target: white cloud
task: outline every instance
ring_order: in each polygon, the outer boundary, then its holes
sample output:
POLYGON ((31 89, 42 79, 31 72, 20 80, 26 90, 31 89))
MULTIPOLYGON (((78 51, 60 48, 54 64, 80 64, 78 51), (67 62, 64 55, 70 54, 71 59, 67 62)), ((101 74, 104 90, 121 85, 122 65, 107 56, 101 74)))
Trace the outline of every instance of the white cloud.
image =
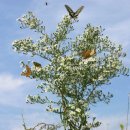
POLYGON ((32 86, 36 84, 34 83, 30 80, 25 78, 26 79, 19 78, 9 73, 1 73, 0 76, 0 105, 2 105, 10 107, 14 107, 23 108, 23 104, 25 103, 25 99, 26 95, 30 94, 29 93, 29 91, 33 91, 33 90, 32 86), (27 85, 28 89, 26 90, 25 88, 27 85))
POLYGON ((5 91, 3 92, 8 91, 14 90, 18 88, 24 84, 26 83, 23 79, 14 77, 13 75, 9 74, 5 74, 7 73, 3 74, 0 74, 0 91, 5 91))

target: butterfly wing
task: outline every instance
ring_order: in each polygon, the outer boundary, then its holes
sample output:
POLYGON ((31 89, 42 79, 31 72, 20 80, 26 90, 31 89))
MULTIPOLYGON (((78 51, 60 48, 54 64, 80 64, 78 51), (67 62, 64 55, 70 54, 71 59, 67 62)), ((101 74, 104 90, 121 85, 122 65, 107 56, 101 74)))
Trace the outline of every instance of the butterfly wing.
POLYGON ((26 72, 22 72, 21 75, 28 77, 31 75, 31 69, 27 64, 26 66, 26 72))
POLYGON ((33 62, 34 66, 37 67, 41 68, 42 67, 40 63, 36 62, 33 62))
POLYGON ((84 6, 81 6, 75 13, 75 17, 77 17, 82 10, 83 10, 84 6))
POLYGON ((48 4, 46 1, 45 3, 46 7, 48 4))
POLYGON ((37 62, 33 62, 34 65, 36 70, 39 71, 42 69, 42 65, 41 64, 37 62))
POLYGON ((82 55, 84 59, 86 59, 90 57, 90 50, 85 51, 87 50, 83 51, 82 50, 81 55, 82 55))
POLYGON ((75 17, 75 14, 71 8, 67 5, 65 5, 65 9, 66 8, 68 12, 72 19, 73 18, 75 17))
POLYGON ((93 49, 94 50, 86 50, 81 52, 81 56, 82 55, 84 59, 90 58, 92 56, 97 52, 93 49))
POLYGON ((31 74, 31 69, 27 64, 26 66, 26 77, 29 77, 31 74))
POLYGON ((92 55, 96 54, 96 50, 94 48, 92 51, 91 49, 90 56, 94 56, 92 55))

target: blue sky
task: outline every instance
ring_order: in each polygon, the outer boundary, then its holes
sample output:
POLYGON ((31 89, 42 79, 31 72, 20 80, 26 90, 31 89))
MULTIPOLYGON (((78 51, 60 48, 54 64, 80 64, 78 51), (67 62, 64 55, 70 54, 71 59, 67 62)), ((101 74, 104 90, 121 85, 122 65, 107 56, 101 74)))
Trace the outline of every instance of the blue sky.
MULTIPOLYGON (((130 10, 130 1, 128 0, 90 0, 48 0, 48 6, 45 6, 45 0, 0 0, 0 62, 0 118, 0 130, 22 130, 21 123, 22 125, 21 113, 23 113, 26 121, 28 125, 35 125, 33 124, 40 121, 51 122, 58 122, 58 117, 51 113, 46 113, 44 107, 40 105, 30 105, 25 103, 25 99, 28 94, 37 94, 39 91, 35 88, 36 84, 37 84, 35 80, 31 80, 20 76, 21 70, 19 62, 22 60, 26 61, 30 59, 29 56, 19 55, 12 50, 12 44, 13 40, 27 37, 31 35, 35 40, 37 37, 35 34, 27 30, 20 30, 19 25, 16 20, 19 17, 24 14, 28 11, 33 11, 38 17, 42 19, 47 28, 48 33, 49 33, 55 30, 57 24, 63 17, 67 12, 63 5, 68 4, 75 10, 80 7, 78 6, 84 5, 85 7, 82 13, 80 14, 79 19, 80 20, 76 27, 75 34, 80 34, 86 25, 86 24, 90 23, 95 26, 101 26, 106 29, 105 34, 109 36, 112 41, 122 44, 123 48, 127 52, 127 56, 124 61, 124 64, 129 67, 130 61, 130 16, 129 18, 130 10)), ((126 123, 126 119, 127 103, 128 93, 130 92, 130 88, 129 84, 130 78, 122 76, 118 78, 112 79, 112 84, 109 86, 104 86, 102 87, 104 91, 109 91, 114 94, 114 96, 109 105, 104 104, 100 103, 95 106, 92 106, 91 114, 96 115, 99 120, 103 122, 102 126, 95 130, 119 130, 119 123, 126 123)), ((130 127, 130 120, 129 122, 129 129, 130 127)))

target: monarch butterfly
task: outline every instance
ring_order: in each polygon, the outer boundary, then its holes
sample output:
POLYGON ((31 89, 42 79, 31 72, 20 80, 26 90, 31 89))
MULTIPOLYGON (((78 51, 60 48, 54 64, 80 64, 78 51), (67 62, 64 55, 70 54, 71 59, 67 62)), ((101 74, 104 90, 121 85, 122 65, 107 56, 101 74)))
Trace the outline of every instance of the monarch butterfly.
POLYGON ((66 8, 68 12, 71 17, 71 18, 76 19, 81 11, 83 10, 84 6, 82 6, 75 12, 67 5, 65 5, 65 9, 66 8))
POLYGON ((21 73, 22 77, 23 76, 29 77, 31 74, 31 69, 27 64, 26 67, 26 71, 21 73))
POLYGON ((81 52, 81 54, 83 57, 85 59, 89 58, 95 54, 96 54, 96 50, 94 49, 92 50, 86 50, 81 52))

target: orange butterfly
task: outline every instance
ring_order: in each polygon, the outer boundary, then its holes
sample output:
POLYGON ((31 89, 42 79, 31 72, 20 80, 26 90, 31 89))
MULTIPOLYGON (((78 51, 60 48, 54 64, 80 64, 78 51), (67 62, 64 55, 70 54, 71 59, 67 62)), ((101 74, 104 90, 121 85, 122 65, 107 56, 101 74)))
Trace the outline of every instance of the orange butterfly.
POLYGON ((29 77, 31 74, 31 69, 27 64, 26 67, 26 71, 21 73, 22 77, 23 76, 29 77))
POLYGON ((81 52, 81 54, 83 57, 85 59, 89 58, 95 54, 96 54, 96 50, 94 49, 92 50, 86 50, 81 52))

